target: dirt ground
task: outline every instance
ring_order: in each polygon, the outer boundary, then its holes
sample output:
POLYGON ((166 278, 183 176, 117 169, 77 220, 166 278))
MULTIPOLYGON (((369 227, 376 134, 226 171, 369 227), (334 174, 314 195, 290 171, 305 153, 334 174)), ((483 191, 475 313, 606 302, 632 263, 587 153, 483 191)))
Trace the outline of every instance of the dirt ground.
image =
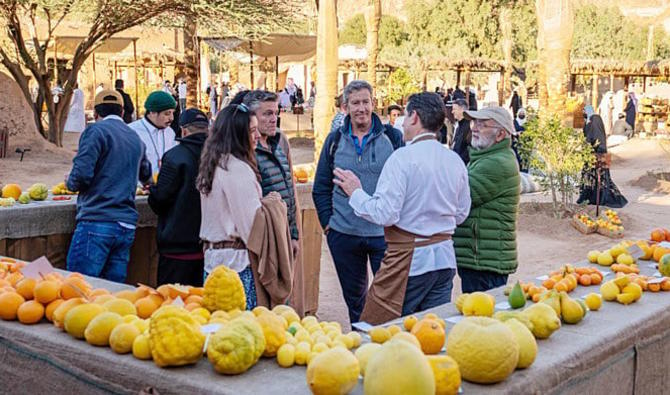
MULTIPOLYGON (((613 155, 611 174, 615 182, 630 203, 619 211, 624 223, 626 238, 647 238, 651 229, 658 226, 670 227, 670 141, 634 139, 610 150, 613 155)), ((549 198, 542 194, 522 195, 518 227, 519 270, 510 277, 510 282, 517 279, 529 281, 554 269, 562 264, 584 259, 588 250, 608 248, 614 241, 598 234, 583 236, 570 226, 569 219, 556 219, 549 212, 549 198)), ((69 172, 72 156, 76 149, 79 134, 67 133, 63 149, 40 149, 26 153, 24 160, 20 163, 18 154, 10 153, 9 158, 0 159, 0 183, 16 182, 25 188, 35 182, 44 182, 51 186, 61 181, 65 173, 69 172)), ((320 284, 320 306, 318 314, 322 319, 337 321, 348 327, 348 319, 338 280, 325 240, 322 249, 320 284)), ((313 139, 292 136, 293 156, 295 164, 311 162, 313 153, 313 139)), ((460 279, 455 278, 453 296, 460 294, 460 279)))

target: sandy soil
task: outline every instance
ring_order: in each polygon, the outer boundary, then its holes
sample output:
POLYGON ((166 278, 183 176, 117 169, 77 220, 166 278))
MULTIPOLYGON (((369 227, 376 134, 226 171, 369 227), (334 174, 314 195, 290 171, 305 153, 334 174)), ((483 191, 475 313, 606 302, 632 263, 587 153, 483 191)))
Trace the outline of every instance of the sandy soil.
MULTIPOLYGON (((647 238, 650 230, 657 226, 670 227, 670 153, 670 142, 664 141, 635 139, 611 149, 613 156, 611 174, 615 182, 629 201, 628 205, 619 211, 626 229, 626 238, 647 238)), ((538 276, 547 273, 562 264, 584 259, 588 250, 608 248, 614 241, 598 234, 584 236, 571 227, 568 219, 556 219, 549 211, 549 198, 542 194, 522 195, 518 227, 519 269, 509 280, 520 279, 529 281, 538 276)), ((60 182, 70 168, 72 155, 76 149, 79 134, 67 133, 65 137, 65 147, 61 149, 41 149, 26 154, 23 162, 19 162, 17 154, 10 153, 9 158, 0 159, 0 183, 17 182, 25 188, 35 182, 45 182, 50 185, 60 182)), ((320 285, 320 306, 318 314, 323 319, 338 321, 348 327, 348 319, 338 280, 325 240, 322 250, 320 285)), ((294 163, 311 163, 313 152, 313 140, 290 133, 294 163)), ((453 296, 460 294, 460 280, 455 278, 453 296)))

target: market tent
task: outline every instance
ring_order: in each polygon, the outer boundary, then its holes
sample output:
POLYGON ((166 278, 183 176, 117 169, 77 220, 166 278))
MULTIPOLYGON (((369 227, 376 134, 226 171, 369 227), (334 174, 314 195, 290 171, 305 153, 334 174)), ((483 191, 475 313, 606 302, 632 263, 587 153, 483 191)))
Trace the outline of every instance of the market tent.
MULTIPOLYGON (((87 38, 86 36, 55 36, 49 43, 48 49, 53 51, 59 55, 66 55, 73 56, 79 44, 87 38)), ((133 37, 112 37, 105 40, 99 47, 95 49, 95 52, 100 53, 118 53, 123 51, 139 38, 133 37)))
POLYGON ((252 53, 255 55, 266 58, 278 58, 282 62, 303 62, 313 57, 316 53, 316 36, 310 35, 280 34, 271 34, 259 40, 247 40, 236 37, 225 37, 221 38, 213 37, 203 37, 201 40, 216 50, 223 52, 233 51, 234 52, 252 53))

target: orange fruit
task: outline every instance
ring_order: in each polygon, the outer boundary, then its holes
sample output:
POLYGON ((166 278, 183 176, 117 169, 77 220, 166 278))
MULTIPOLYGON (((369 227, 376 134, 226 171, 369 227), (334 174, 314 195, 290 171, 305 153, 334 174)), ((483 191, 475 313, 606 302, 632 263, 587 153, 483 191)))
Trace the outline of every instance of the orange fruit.
POLYGON ((592 282, 592 280, 591 275, 585 275, 587 274, 580 276, 579 280, 579 284, 583 286, 590 286, 592 282))
POLYGON ((413 327, 411 332, 420 342, 422 351, 426 354, 438 354, 443 348, 446 338, 445 330, 440 324, 440 323, 433 319, 426 319, 424 318, 416 323, 413 327))
POLYGON ((542 286, 549 290, 553 289, 556 283, 553 279, 550 278, 542 282, 542 286))
POLYGON ((15 199, 13 200, 18 200, 21 195, 22 191, 20 186, 17 184, 6 184, 2 189, 2 198, 7 198, 11 197, 15 199))
POLYGON ((17 312, 17 317, 19 321, 23 324, 35 324, 39 322, 44 316, 45 310, 44 306, 40 303, 33 300, 24 302, 18 309, 17 312))
POLYGON ((117 292, 113 295, 119 298, 128 300, 132 303, 134 303, 139 299, 136 294, 134 290, 124 290, 117 292))
POLYGON ((109 295, 111 294, 109 290, 102 288, 96 288, 89 292, 88 297, 91 299, 93 299, 98 296, 105 295, 109 295))
MULTIPOLYGON (((66 300, 76 298, 82 297, 86 297, 90 291, 92 286, 82 278, 75 276, 70 275, 62 284, 60 294, 61 298, 66 300)), ((80 274, 78 273, 72 273, 75 274, 80 274)))
POLYGON ((59 297, 60 291, 60 284, 55 281, 51 280, 45 280, 47 281, 42 281, 36 284, 33 292, 34 294, 34 299, 38 302, 42 304, 48 304, 59 297))
POLYGON ((663 228, 664 233, 665 237, 665 241, 670 241, 670 230, 669 230, 665 228, 663 228))
POLYGON ((85 279, 83 275, 84 274, 82 274, 78 272, 72 272, 66 277, 69 278, 76 278, 85 279))
POLYGON ((152 299, 156 305, 161 306, 164 301, 163 297, 160 295, 156 293, 153 293, 148 296, 148 297, 152 299))
POLYGON ((197 303, 191 303, 184 306, 184 307, 187 311, 191 311, 197 308, 201 307, 201 305, 197 303))
POLYGON ((99 304, 103 304, 108 301, 113 299, 117 299, 112 295, 99 295, 91 299, 93 300, 93 303, 99 304))
POLYGON ((5 278, 12 286, 16 286, 17 283, 22 279, 23 279, 23 274, 19 272, 12 272, 5 278))
POLYGON ((652 230, 650 238, 654 241, 658 242, 665 241, 666 239, 666 235, 663 229, 659 228, 652 230))
POLYGON ((170 298, 169 285, 170 284, 165 284, 156 288, 156 291, 165 299, 166 299, 170 298))
POLYGON ((596 273, 593 273, 590 275, 591 279, 591 283, 592 285, 596 285, 600 284, 602 280, 602 276, 600 274, 596 273))
POLYGON ((568 283, 566 282, 560 281, 555 285, 553 289, 559 292, 565 291, 566 293, 568 290, 568 283))
POLYGON ((15 292, 6 292, 0 295, 0 318, 4 320, 15 320, 17 315, 17 311, 21 304, 25 303, 25 299, 19 294, 15 292))
POLYGON ((661 284, 661 290, 666 291, 670 291, 670 280, 669 278, 665 278, 661 284))
POLYGON ((661 289, 661 283, 651 283, 653 284, 648 284, 648 290, 652 292, 659 292, 661 289))
POLYGON ((135 290, 135 294, 136 294, 138 300, 151 294, 153 290, 153 289, 147 286, 143 285, 140 284, 135 290))
POLYGON ((170 298, 175 299, 180 296, 183 300, 189 296, 189 288, 185 286, 170 284, 167 289, 168 289, 169 294, 170 298))
POLYGON ((24 299, 29 300, 33 299, 34 295, 34 289, 37 283, 36 279, 30 278, 24 278, 15 285, 17 293, 19 293, 24 299))
POLYGON ((659 246, 657 246, 654 250, 653 256, 653 260, 657 262, 659 262, 662 256, 668 253, 670 253, 670 249, 667 249, 663 247, 659 246))
POLYGON ((204 296, 204 288, 202 287, 194 287, 190 286, 188 287, 190 295, 204 296))
POLYGON ((45 311, 45 317, 46 317, 48 321, 52 322, 53 320, 53 315, 54 311, 65 301, 62 299, 56 299, 47 305, 45 311))
POLYGON ((202 305, 202 300, 204 299, 200 296, 196 295, 189 295, 184 301, 185 304, 196 303, 202 305))
POLYGON ((63 281, 64 278, 62 274, 58 272, 53 272, 51 273, 50 273, 45 276, 45 280, 51 280, 55 281, 59 283, 63 281))
POLYGON ((150 297, 144 297, 139 299, 135 302, 135 306, 137 310, 137 316, 143 319, 149 318, 153 313, 160 305, 155 303, 150 297))

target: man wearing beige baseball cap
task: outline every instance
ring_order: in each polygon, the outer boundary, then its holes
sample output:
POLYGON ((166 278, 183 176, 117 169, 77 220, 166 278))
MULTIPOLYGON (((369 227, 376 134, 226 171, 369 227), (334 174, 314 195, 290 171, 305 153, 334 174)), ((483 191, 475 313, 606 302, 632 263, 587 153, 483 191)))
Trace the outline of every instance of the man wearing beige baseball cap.
POLYGON ((467 167, 471 199, 472 204, 468 218, 457 227, 453 236, 457 262, 458 273, 462 281, 462 292, 467 293, 487 290, 505 285, 509 274, 515 272, 517 267, 516 226, 520 192, 520 180, 518 164, 514 152, 511 148, 511 135, 515 130, 511 116, 507 110, 501 107, 487 107, 477 111, 465 111, 465 118, 470 120, 472 135, 471 146, 469 150, 470 161, 467 167))
POLYGON ((135 191, 138 180, 147 181, 151 178, 151 167, 145 156, 145 146, 135 132, 127 126, 123 120, 123 99, 120 93, 114 90, 103 90, 95 96, 94 106, 96 122, 86 128, 80 137, 77 154, 73 160, 72 170, 66 178, 67 189, 78 192, 77 205, 76 226, 67 257, 67 270, 122 283, 125 282, 130 252, 133 243, 138 215, 135 205, 135 191))

